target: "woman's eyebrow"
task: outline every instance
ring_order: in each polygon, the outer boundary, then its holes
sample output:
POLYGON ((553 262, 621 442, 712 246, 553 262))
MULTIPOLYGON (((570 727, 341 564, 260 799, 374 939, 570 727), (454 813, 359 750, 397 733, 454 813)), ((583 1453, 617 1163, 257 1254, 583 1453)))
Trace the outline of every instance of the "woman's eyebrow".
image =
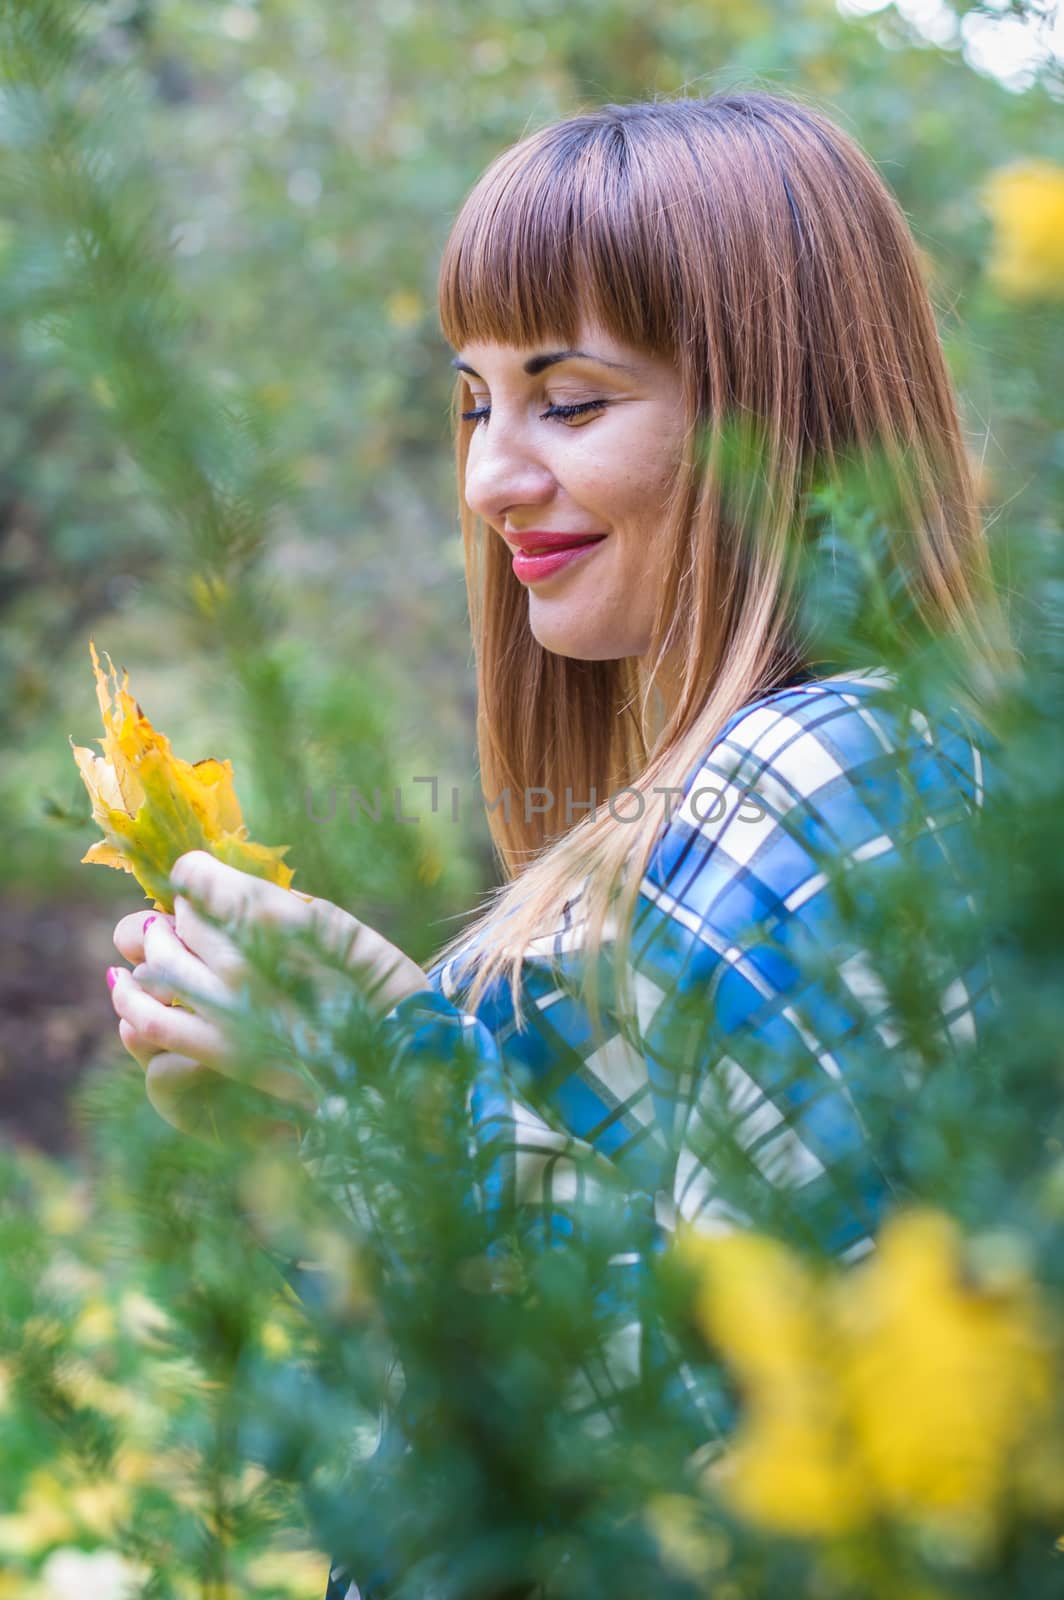
MULTIPOLYGON (((537 354, 523 363, 523 370, 526 374, 534 376, 551 366, 568 360, 583 359, 623 371, 634 372, 633 368, 624 364, 606 359, 593 353, 574 349, 537 354)), ((456 355, 451 362, 452 367, 480 379, 480 374, 456 355)))

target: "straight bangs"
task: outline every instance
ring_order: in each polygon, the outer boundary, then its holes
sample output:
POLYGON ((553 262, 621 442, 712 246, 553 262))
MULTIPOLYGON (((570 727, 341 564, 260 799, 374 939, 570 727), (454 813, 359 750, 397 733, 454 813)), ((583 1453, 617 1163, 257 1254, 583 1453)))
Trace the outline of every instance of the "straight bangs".
POLYGON ((680 323, 680 284, 663 279, 661 241, 656 237, 660 199, 649 190, 616 119, 590 113, 534 134, 496 159, 471 192, 456 219, 442 257, 438 284, 440 328, 455 350, 475 341, 531 346, 559 341, 573 346, 584 311, 615 339, 654 354, 674 356, 680 323))

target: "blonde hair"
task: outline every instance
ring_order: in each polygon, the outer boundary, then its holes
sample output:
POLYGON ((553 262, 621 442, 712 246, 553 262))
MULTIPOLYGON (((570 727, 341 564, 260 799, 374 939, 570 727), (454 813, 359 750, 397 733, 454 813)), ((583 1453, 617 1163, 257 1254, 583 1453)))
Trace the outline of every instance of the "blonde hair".
MULTIPOLYGON (((504 542, 461 505, 478 693, 477 730, 482 789, 490 801, 540 788, 599 806, 559 832, 527 805, 489 810, 489 826, 505 878, 475 920, 443 948, 441 961, 476 941, 478 965, 464 1004, 474 1010, 487 985, 508 968, 519 1020, 521 965, 531 940, 556 927, 565 905, 582 883, 587 997, 598 1030, 597 959, 613 917, 619 1003, 629 1005, 623 977, 632 916, 646 864, 667 817, 667 793, 689 779, 729 716, 809 662, 796 626, 795 583, 800 507, 813 472, 882 454, 897 465, 913 555, 905 578, 917 611, 985 661, 1007 649, 955 402, 910 231, 896 202, 858 147, 822 114, 776 94, 730 93, 594 108, 532 134, 499 155, 470 192, 450 232, 439 271, 440 322, 449 344, 574 345, 583 314, 620 342, 674 362, 683 384, 687 427, 682 466, 658 531, 661 583, 646 675, 638 658, 584 661, 547 652, 529 630, 527 592, 514 576, 504 542), (752 418, 762 449, 742 488, 727 484, 722 453, 729 419, 752 418), (659 731, 648 725, 648 698, 667 657, 684 663, 681 692, 659 731), (643 796, 640 820, 617 820, 605 803, 623 787, 643 796)), ((459 494, 473 425, 458 416, 472 402, 460 375, 453 400, 459 494)))

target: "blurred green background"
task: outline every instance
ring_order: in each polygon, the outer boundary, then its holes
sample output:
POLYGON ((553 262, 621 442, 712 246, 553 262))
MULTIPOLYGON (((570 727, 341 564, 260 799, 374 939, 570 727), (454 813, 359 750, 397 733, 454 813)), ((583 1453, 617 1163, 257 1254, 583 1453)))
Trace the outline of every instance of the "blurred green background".
POLYGON ((254 593, 245 587, 250 566, 207 559, 195 515, 144 473, 147 429, 129 431, 112 372, 124 283, 111 280, 91 340, 61 317, 62 226, 42 201, 15 91, 0 102, 0 708, 4 837, 0 891, 0 1117, 6 1139, 71 1152, 80 1145, 68 1091, 81 1072, 126 1059, 104 983, 114 921, 145 902, 132 878, 78 862, 97 835, 67 741, 88 744, 101 734, 87 641, 129 669, 131 690, 184 759, 230 755, 253 838, 290 845, 297 887, 338 899, 426 963, 493 880, 494 868, 476 780, 473 679, 448 421, 451 374, 433 306, 436 263, 452 217, 483 166, 523 133, 588 105, 740 86, 795 92, 812 99, 861 141, 901 200, 921 249, 999 557, 1058 531, 1064 440, 1058 393, 1064 265, 1064 164, 1060 15, 1029 5, 973 7, 933 0, 874 6, 866 0, 662 0, 653 10, 632 0, 363 1, 348 8, 317 0, 113 0, 86 6, 77 113, 97 123, 101 178, 127 183, 138 225, 156 238, 172 301, 184 309, 166 357, 222 419, 238 411, 251 460, 268 459, 282 486, 254 528, 254 593), (343 797, 375 786, 401 785, 408 825, 349 820, 343 797), (416 775, 438 775, 442 802, 435 817, 416 775), (331 785, 341 798, 333 823, 313 823, 307 805, 326 816, 331 785), (268 782, 250 754, 265 742, 273 756, 268 782), (460 822, 450 821, 450 786, 461 790, 460 822), (284 702, 272 723, 273 687, 284 676, 284 702), (41 283, 61 286, 42 311, 41 283))

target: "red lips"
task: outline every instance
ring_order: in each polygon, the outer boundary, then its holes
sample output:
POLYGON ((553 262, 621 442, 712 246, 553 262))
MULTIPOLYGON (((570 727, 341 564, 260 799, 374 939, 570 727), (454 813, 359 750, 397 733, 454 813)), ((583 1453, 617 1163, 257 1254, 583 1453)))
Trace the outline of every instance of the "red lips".
POLYGON ((525 533, 510 533, 503 535, 507 543, 516 551, 523 553, 534 551, 555 551, 602 540, 607 536, 601 532, 573 533, 554 532, 539 530, 532 530, 525 533))

